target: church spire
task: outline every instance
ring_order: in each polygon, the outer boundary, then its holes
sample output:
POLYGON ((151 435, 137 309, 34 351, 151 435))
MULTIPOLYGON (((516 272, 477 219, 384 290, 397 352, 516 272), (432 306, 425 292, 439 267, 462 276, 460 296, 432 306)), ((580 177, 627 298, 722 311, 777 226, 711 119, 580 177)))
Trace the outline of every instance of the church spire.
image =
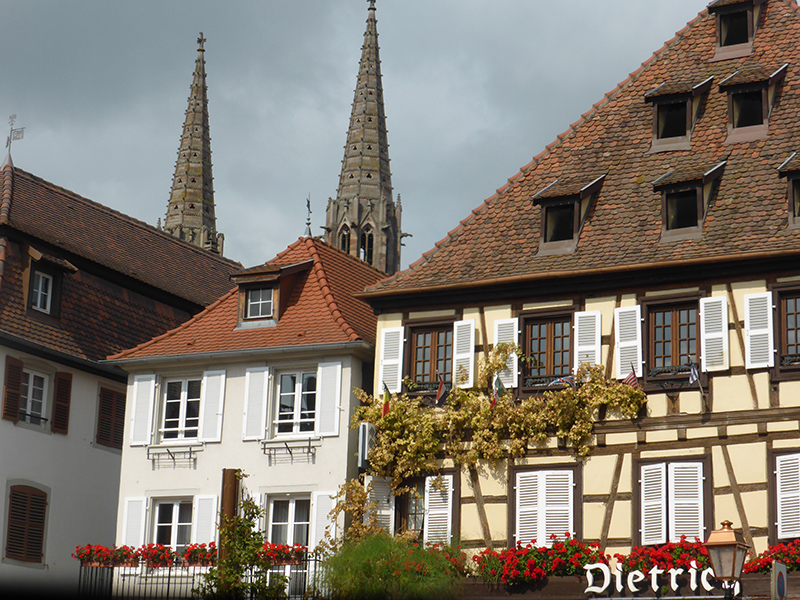
POLYGON ((369 0, 368 15, 355 92, 336 199, 329 199, 326 218, 326 237, 328 242, 393 275, 400 267, 400 215, 393 202, 379 53, 375 0, 369 0))
POLYGON ((222 254, 223 234, 217 234, 213 190, 213 186, 204 48, 205 39, 201 31, 198 41, 198 51, 172 185, 164 226, 164 230, 174 236, 216 253, 222 254))

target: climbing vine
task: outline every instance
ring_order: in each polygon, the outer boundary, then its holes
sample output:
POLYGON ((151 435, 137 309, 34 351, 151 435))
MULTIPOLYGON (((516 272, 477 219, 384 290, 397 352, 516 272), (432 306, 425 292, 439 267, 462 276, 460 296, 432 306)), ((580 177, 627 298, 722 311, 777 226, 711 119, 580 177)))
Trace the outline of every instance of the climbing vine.
POLYGON ((491 382, 506 365, 507 357, 518 349, 512 344, 498 344, 479 365, 476 388, 453 388, 443 407, 432 407, 417 396, 395 395, 390 398, 388 412, 384 415, 384 398, 357 391, 362 404, 353 415, 352 426, 364 421, 375 424, 376 439, 369 456, 371 471, 378 476, 391 478, 394 490, 401 490, 405 479, 438 471, 437 456, 448 456, 458 465, 474 467, 480 460, 494 462, 505 458, 522 457, 530 446, 543 446, 552 435, 561 438, 579 459, 588 456, 591 450, 594 422, 606 416, 635 419, 647 399, 640 389, 605 378, 603 366, 581 365, 574 377, 576 383, 559 390, 535 394, 518 401, 508 392, 493 398, 491 382))

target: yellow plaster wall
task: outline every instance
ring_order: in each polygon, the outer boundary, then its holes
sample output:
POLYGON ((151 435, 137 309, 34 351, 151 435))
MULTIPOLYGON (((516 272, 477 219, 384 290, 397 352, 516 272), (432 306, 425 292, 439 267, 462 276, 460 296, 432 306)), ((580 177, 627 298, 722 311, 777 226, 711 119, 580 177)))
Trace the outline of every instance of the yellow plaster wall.
POLYGON ((779 398, 780 406, 785 407, 795 407, 800 406, 800 381, 789 381, 779 383, 779 398))
POLYGON ((698 414, 703 412, 703 404, 702 397, 699 391, 685 391, 680 393, 679 402, 680 412, 690 414, 698 414))
POLYGON ((768 506, 769 498, 767 490, 762 490, 750 492, 742 493, 742 500, 747 518, 750 527, 764 528, 768 527, 768 506))
POLYGON ((693 428, 687 430, 687 439, 699 439, 713 437, 718 437, 718 432, 717 427, 704 427, 702 428, 693 428))
MULTIPOLYGON (((715 529, 719 528, 721 522, 726 519, 731 521, 735 529, 741 528, 741 520, 739 517, 734 498, 732 494, 727 494, 723 495, 714 495, 714 516, 716 520, 713 526, 715 529)), ((761 510, 764 510, 763 505, 761 510)))
POLYGON ((627 500, 623 501, 617 500, 615 503, 609 529, 609 538, 623 538, 632 537, 632 502, 627 500))
POLYGON ((728 436, 745 435, 750 434, 754 434, 758 432, 758 425, 754 423, 750 424, 732 425, 727 427, 728 436))
MULTIPOLYGON (((613 319, 614 309, 616 305, 616 299, 613 297, 605 297, 601 298, 587 298, 585 302, 585 310, 590 311, 601 311, 601 335, 607 336, 611 334, 613 327, 613 319)), ((604 357, 607 351, 604 349, 604 357)))
POLYGON ((666 394, 648 394, 647 399, 647 414, 651 417, 659 417, 667 415, 668 399, 666 394))
POLYGON ((788 439, 784 440, 773 440, 773 449, 798 449, 800 452, 800 440, 796 439, 788 439))
POLYGON ((570 307, 574 304, 572 299, 567 299, 563 300, 555 301, 532 303, 527 303, 523 305, 523 310, 537 310, 542 309, 553 308, 570 307))
POLYGON ((498 342, 494 339, 495 329, 494 325, 497 320, 509 319, 513 317, 511 305, 503 305, 499 306, 487 307, 484 312, 486 322, 487 334, 489 338, 489 342, 493 345, 498 342))
MULTIPOLYGON (((731 285, 733 301, 735 304, 738 317, 743 329, 743 325, 745 312, 744 295, 754 293, 758 293, 766 291, 766 281, 762 280, 757 281, 733 282, 731 285)), ((740 345, 736 331, 733 330, 730 340, 730 362, 731 366, 744 366, 744 358, 743 351, 740 345)), ((732 318, 733 312, 729 306, 729 312, 732 318)), ((744 330, 741 334, 744 335, 744 330)))
POLYGON ((713 381, 713 408, 714 412, 721 412, 743 410, 753 410, 753 404, 749 385, 746 376, 741 376, 719 377, 715 377, 713 381))
POLYGON ((409 320, 418 319, 424 319, 446 317, 451 317, 456 314, 455 310, 449 309, 451 310, 437 310, 425 311, 409 312, 409 320))
POLYGON ((624 433, 611 433, 606 435, 606 445, 611 446, 617 444, 635 444, 637 441, 637 436, 635 432, 628 432, 624 433))
POLYGON ((645 296, 649 298, 652 297, 656 297, 673 295, 684 294, 695 292, 699 292, 699 287, 685 287, 681 288, 662 290, 651 290, 646 292, 645 296))
POLYGON ((767 423, 767 429, 769 432, 790 431, 798 431, 798 420, 790 420, 792 421, 773 422, 767 423))
MULTIPOLYGON (((508 482, 507 480, 508 472, 504 461, 500 461, 497 466, 488 465, 487 463, 481 463, 478 468, 481 491, 484 496, 499 496, 508 494, 508 482)), ((465 472, 462 490, 470 490, 469 494, 473 494, 468 474, 465 472)))
POLYGON ((605 456, 595 456, 590 458, 586 463, 583 470, 583 493, 588 495, 603 494, 607 494, 611 492, 611 485, 613 481, 613 476, 616 463, 616 455, 607 455, 605 456))
POLYGON ((583 538, 600 539, 602 532, 602 525, 604 520, 605 510, 605 505, 600 503, 583 503, 583 538))
POLYGON ((662 430, 650 431, 646 433, 646 440, 648 443, 665 442, 677 441, 677 431, 673 429, 668 430, 662 430))
MULTIPOLYGON (((486 504, 485 509, 491 535, 493 540, 502 540, 507 538, 508 534, 508 509, 506 504, 486 504)), ((480 526, 477 520, 477 508, 475 515, 476 522, 476 526, 479 532, 477 536, 480 540, 483 537, 480 533, 480 526)))
POLYGON ((720 487, 729 486, 730 484, 724 459, 720 445, 711 448, 712 456, 712 462, 713 484, 714 487, 720 487))
POLYGON ((767 452, 766 443, 755 443, 751 444, 745 444, 729 445, 728 448, 736 479, 738 484, 761 483, 767 481, 767 452))
POLYGON ((673 457, 684 457, 688 458, 695 457, 702 457, 704 454, 702 448, 680 448, 676 449, 652 450, 641 452, 641 459, 655 459, 673 457))
POLYGON ((632 472, 633 464, 631 455, 627 454, 624 457, 619 486, 618 493, 632 493, 632 472))

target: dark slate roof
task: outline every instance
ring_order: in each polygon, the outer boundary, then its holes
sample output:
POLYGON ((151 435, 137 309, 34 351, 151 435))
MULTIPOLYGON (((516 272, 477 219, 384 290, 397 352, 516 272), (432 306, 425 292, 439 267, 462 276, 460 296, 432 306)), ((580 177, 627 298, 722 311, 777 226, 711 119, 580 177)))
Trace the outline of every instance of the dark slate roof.
POLYGON ((219 256, 177 239, 147 224, 66 190, 15 167, 7 166, 2 174, 4 192, 0 207, 0 223, 140 282, 183 299, 200 307, 208 305, 232 287, 228 275, 242 267, 239 263, 219 256))
POLYGON ((287 267, 309 262, 309 268, 302 271, 285 309, 274 327, 247 329, 238 329, 238 292, 233 290, 193 318, 176 329, 137 347, 108 358, 114 360, 119 360, 265 348, 289 347, 362 341, 375 344, 376 317, 368 304, 355 298, 352 294, 385 278, 386 274, 370 266, 358 259, 314 238, 301 238, 265 265, 244 270, 251 273, 256 271, 272 272, 272 267, 287 267))
POLYGON ((630 76, 595 105, 439 242, 406 270, 367 290, 361 297, 374 298, 490 285, 612 269, 645 268, 699 261, 708 263, 735 257, 755 257, 800 250, 800 229, 789 229, 786 182, 777 170, 800 145, 800 65, 798 61, 800 22, 797 3, 786 0, 770 0, 764 4, 751 56, 713 61, 716 39, 714 14, 703 11, 630 76), (738 72, 736 82, 763 80, 789 63, 785 76, 779 83, 766 138, 750 142, 726 143, 727 131, 728 90, 713 84, 704 95, 692 136, 690 150, 650 152, 653 108, 644 96, 663 82, 703 82, 712 76, 717 83, 738 72), (583 174, 606 173, 603 185, 585 220, 576 249, 569 253, 538 255, 541 208, 533 204, 532 197, 556 180, 583 174), (699 239, 662 240, 661 194, 653 182, 674 170, 676 178, 695 177, 727 160, 710 203, 699 239))

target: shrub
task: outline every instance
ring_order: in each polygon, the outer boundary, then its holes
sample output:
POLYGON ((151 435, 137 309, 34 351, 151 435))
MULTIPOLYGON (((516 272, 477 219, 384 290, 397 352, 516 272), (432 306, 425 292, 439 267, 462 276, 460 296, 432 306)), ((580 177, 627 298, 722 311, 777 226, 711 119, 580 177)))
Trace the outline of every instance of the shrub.
POLYGON ((697 539, 693 542, 687 541, 683 535, 680 542, 676 543, 671 542, 658 547, 633 547, 629 555, 614 555, 618 562, 627 570, 639 570, 648 576, 651 567, 656 566, 663 569, 676 568, 690 569, 695 562, 697 567, 701 569, 711 566, 707 551, 702 541, 697 539))
POLYGON ((777 544, 769 547, 761 554, 750 559, 744 566, 743 572, 748 573, 766 573, 771 571, 773 561, 776 560, 785 564, 788 571, 796 571, 800 570, 800 538, 790 542, 777 544))
POLYGON ((377 533, 359 539, 346 542, 326 560, 325 581, 335 600, 424 600, 435 598, 442 600, 457 597, 458 590, 465 563, 463 553, 448 547, 427 547, 390 536, 386 533, 377 533))

